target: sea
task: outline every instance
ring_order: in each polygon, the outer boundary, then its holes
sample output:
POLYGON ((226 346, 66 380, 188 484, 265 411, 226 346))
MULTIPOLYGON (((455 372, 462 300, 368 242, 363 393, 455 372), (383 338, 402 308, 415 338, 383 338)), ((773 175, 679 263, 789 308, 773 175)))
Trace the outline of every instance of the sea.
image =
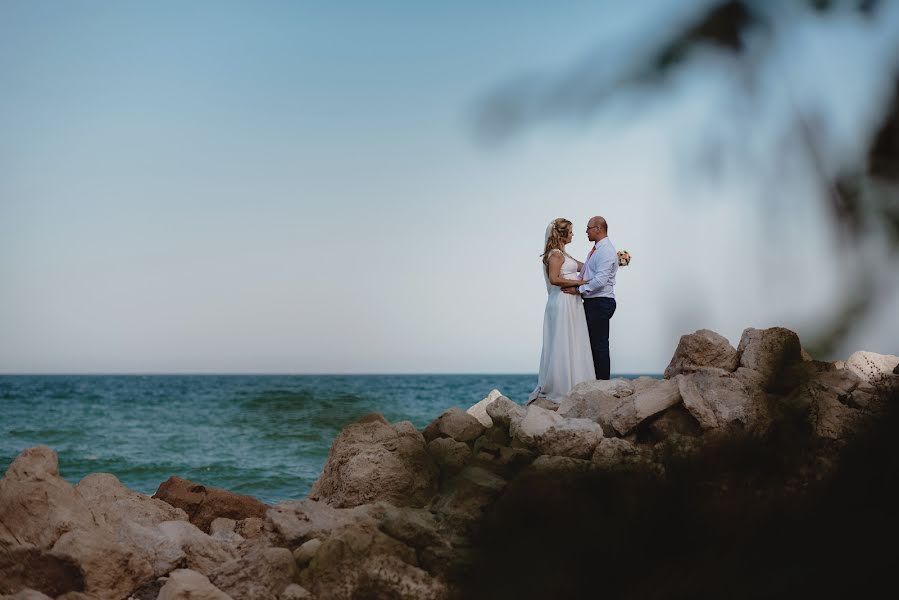
MULTIPOLYGON (((379 412, 392 422, 408 419, 420 430, 450 406, 466 409, 495 389, 522 405, 537 382, 536 374, 421 374, 413 375, 0 375, 0 473, 24 449, 42 443, 58 452, 60 474, 73 484, 92 472, 112 473, 130 489, 150 495, 171 475, 249 495, 268 503, 305 497, 324 466, 332 442, 341 429, 367 413, 379 412)), ((634 379, 637 374, 616 375, 634 379)))

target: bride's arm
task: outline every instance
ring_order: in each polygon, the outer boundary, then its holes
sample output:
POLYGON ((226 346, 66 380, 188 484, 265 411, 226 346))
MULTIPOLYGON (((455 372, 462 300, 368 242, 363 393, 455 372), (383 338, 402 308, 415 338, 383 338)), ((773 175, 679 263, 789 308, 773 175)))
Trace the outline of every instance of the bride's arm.
POLYGON ((581 285, 585 282, 579 279, 573 280, 562 278, 560 275, 562 265, 564 261, 564 256, 560 253, 553 252, 548 258, 547 273, 550 284, 561 287, 569 287, 581 285))

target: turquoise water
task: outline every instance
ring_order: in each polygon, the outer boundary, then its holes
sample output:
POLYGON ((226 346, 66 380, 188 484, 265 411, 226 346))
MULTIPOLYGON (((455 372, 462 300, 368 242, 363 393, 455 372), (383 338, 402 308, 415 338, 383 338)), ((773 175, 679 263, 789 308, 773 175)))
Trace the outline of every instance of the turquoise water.
POLYGON ((482 399, 494 387, 521 404, 536 384, 536 375, 358 375, 354 376, 162 375, 146 376, 66 375, 42 376, 0 376, 0 468, 4 469, 24 448, 43 443, 58 451, 61 476, 74 483, 91 472, 111 472, 130 488, 146 494, 153 494, 160 483, 172 475, 258 497, 267 502, 304 497, 322 469, 334 437, 345 426, 369 412, 380 412, 391 421, 408 420, 421 429, 449 406, 468 407, 482 399))

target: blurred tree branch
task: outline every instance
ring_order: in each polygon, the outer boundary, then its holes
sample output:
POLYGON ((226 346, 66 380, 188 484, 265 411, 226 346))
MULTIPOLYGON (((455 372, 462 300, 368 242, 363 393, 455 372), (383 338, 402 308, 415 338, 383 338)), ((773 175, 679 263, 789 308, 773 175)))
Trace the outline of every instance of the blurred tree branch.
MULTIPOLYGON (((528 76, 497 90, 481 104, 477 123, 478 133, 488 141, 502 141, 535 122, 565 116, 582 116, 602 107, 613 94, 639 87, 659 96, 666 91, 663 84, 675 70, 687 66, 700 48, 711 48, 735 61, 735 65, 744 70, 750 82, 757 80, 765 58, 769 58, 780 37, 796 35, 790 27, 775 27, 803 9, 809 18, 825 17, 855 19, 874 25, 885 7, 880 0, 787 0, 778 3, 765 0, 731 0, 706 3, 696 14, 658 36, 643 40, 621 65, 612 65, 600 54, 591 55, 560 76, 528 76), (752 37, 752 48, 746 43, 752 37)), ((886 79, 895 81, 893 97, 885 99, 876 133, 858 146, 867 150, 853 165, 836 171, 822 159, 820 125, 794 107, 794 134, 817 178, 821 201, 830 207, 835 224, 856 249, 874 230, 886 233, 893 257, 899 250, 899 92, 899 60, 895 60, 894 71, 882 74, 886 79)), ((885 284, 869 270, 877 267, 860 263, 853 288, 810 346, 815 353, 829 353, 850 332, 851 328, 873 308, 878 289, 885 284)))

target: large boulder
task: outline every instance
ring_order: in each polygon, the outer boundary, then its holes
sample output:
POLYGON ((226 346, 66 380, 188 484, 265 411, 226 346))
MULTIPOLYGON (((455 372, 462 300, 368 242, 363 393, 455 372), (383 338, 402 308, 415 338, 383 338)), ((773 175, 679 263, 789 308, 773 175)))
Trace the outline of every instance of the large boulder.
POLYGON ((857 375, 862 379, 870 384, 875 384, 884 382, 899 370, 899 356, 878 354, 873 352, 857 351, 850 356, 845 362, 845 369, 850 371, 857 375))
POLYGON ((299 501, 288 501, 282 502, 269 509, 266 516, 267 521, 283 544, 293 547, 315 538, 325 539, 332 530, 365 518, 370 507, 366 505, 353 508, 343 509, 336 508, 323 501, 318 501, 307 498, 299 501))
POLYGON ((711 330, 702 329, 693 333, 681 336, 680 340, 673 356, 664 373, 666 379, 672 378, 681 373, 689 373, 704 368, 718 368, 730 372, 734 371, 738 367, 739 357, 737 351, 726 338, 711 330))
POLYGON ((101 525, 90 506, 72 485, 59 476, 57 454, 47 446, 36 446, 25 450, 11 463, 0 483, 0 523, 3 527, 3 537, 18 544, 31 544, 41 549, 49 549, 65 533, 76 530, 92 530, 101 525))
POLYGON ((488 413, 487 412, 487 407, 496 400, 501 397, 503 397, 500 391, 494 388, 486 397, 466 410, 468 414, 474 417, 485 427, 489 428, 493 426, 493 422, 488 413))
POLYGON ((286 589, 292 584, 299 573, 293 554, 289 549, 276 547, 257 547, 249 552, 220 566, 208 576, 211 583, 233 598, 269 598, 276 599, 282 597, 286 589))
POLYGON ((5 549, 0 545, 0 594, 15 594, 25 589, 37 590, 54 597, 73 591, 83 591, 85 586, 84 575, 76 559, 70 556, 40 549, 30 544, 21 544, 5 549))
POLYGON ((639 457, 639 452, 635 446, 626 440, 618 438, 605 438, 597 447, 591 458, 592 462, 601 468, 606 469, 615 468, 630 460, 639 457))
POLYGON ((520 423, 513 423, 512 430, 513 437, 523 444, 536 448, 543 454, 564 456, 583 459, 590 457, 604 435, 600 425, 590 419, 566 418, 554 412, 533 405, 528 408, 527 413, 520 423))
POLYGON ((857 375, 848 369, 820 373, 800 385, 791 396, 791 401, 806 409, 809 423, 813 432, 817 437, 829 440, 842 440, 857 432, 861 425, 872 415, 868 411, 851 406, 853 396, 864 381, 857 375))
POLYGON ((184 555, 183 564, 188 568, 207 575, 211 573, 221 565, 237 558, 239 554, 238 546, 228 541, 215 538, 207 534, 189 522, 181 521, 169 521, 160 524, 155 528, 162 537, 162 547, 179 549, 184 555))
POLYGON ((684 406, 703 429, 712 429, 739 423, 747 427, 755 427, 766 422, 768 417, 766 396, 759 389, 747 386, 736 377, 722 376, 706 373, 695 373, 678 376, 677 381, 684 406))
POLYGON ((173 475, 160 485, 153 498, 161 500, 174 507, 183 509, 191 523, 208 533, 211 522, 220 516, 237 520, 252 517, 263 518, 268 506, 251 496, 236 494, 223 489, 205 486, 173 475))
POLYGON ((379 422, 355 423, 345 428, 334 441, 322 474, 312 487, 310 498, 323 500, 336 507, 351 507, 382 500, 398 506, 424 506, 437 491, 438 469, 434 460, 427 451, 424 438, 409 421, 403 421, 392 425, 379 422))
POLYGON ((106 473, 94 473, 83 478, 75 487, 84 500, 91 506, 95 514, 103 518, 108 525, 115 527, 122 527, 126 521, 149 526, 172 520, 188 520, 188 515, 182 510, 165 501, 149 497, 129 489, 120 482, 114 475, 106 473))
POLYGON ((612 394, 608 387, 592 386, 586 386, 580 384, 561 402, 557 414, 566 418, 580 418, 589 419, 598 423, 609 422, 614 411, 625 400, 612 394))
POLYGON ((427 449, 442 471, 447 472, 460 470, 472 458, 472 449, 465 443, 447 437, 434 439, 428 443, 427 449))
POLYGON ((152 567, 142 556, 131 548, 118 543, 108 531, 101 529, 92 531, 76 530, 70 531, 62 535, 53 546, 53 553, 71 557, 79 566, 84 575, 84 591, 100 598, 126 598, 141 585, 150 581, 155 577, 152 567))
POLYGON ((782 377, 794 364, 802 362, 800 341, 796 333, 782 326, 765 329, 746 328, 743 333, 737 351, 740 356, 739 362, 740 367, 751 370, 758 374, 758 382, 765 391, 778 392, 788 391, 798 382, 792 381, 782 381, 782 377))
POLYGON ((454 529, 462 530, 471 534, 487 508, 492 505, 499 494, 506 486, 506 480, 485 468, 477 466, 468 466, 445 483, 439 496, 435 497, 430 508, 437 516, 439 520, 454 529))
POLYGON ((350 600, 354 598, 401 598, 413 600, 438 600, 448 597, 448 592, 444 584, 419 567, 416 551, 412 548, 378 530, 372 523, 361 522, 343 526, 333 531, 317 550, 302 576, 302 583, 320 600, 350 600))
POLYGON ((468 443, 472 442, 485 432, 485 427, 478 419, 456 407, 450 407, 425 428, 423 435, 424 439, 429 442, 440 437, 448 437, 458 441, 468 443))
POLYGON ((703 430, 697 421, 685 407, 681 404, 670 408, 648 421, 648 428, 655 440, 660 441, 665 439, 673 435, 698 436, 702 436, 703 430))
POLYGON ((155 577, 163 576, 174 569, 187 564, 187 556, 180 543, 157 526, 147 526, 132 522, 125 522, 114 529, 115 540, 121 545, 130 548, 148 562, 155 577))
POLYGON ((677 379, 672 380, 662 380, 638 393, 625 398, 623 402, 616 408, 609 417, 608 422, 601 422, 604 428, 610 428, 622 436, 628 434, 639 424, 650 417, 680 403, 681 399, 677 379))
POLYGON ((488 415, 495 424, 508 431, 513 421, 520 421, 525 415, 526 409, 504 396, 500 396, 488 405, 486 409, 488 415))

